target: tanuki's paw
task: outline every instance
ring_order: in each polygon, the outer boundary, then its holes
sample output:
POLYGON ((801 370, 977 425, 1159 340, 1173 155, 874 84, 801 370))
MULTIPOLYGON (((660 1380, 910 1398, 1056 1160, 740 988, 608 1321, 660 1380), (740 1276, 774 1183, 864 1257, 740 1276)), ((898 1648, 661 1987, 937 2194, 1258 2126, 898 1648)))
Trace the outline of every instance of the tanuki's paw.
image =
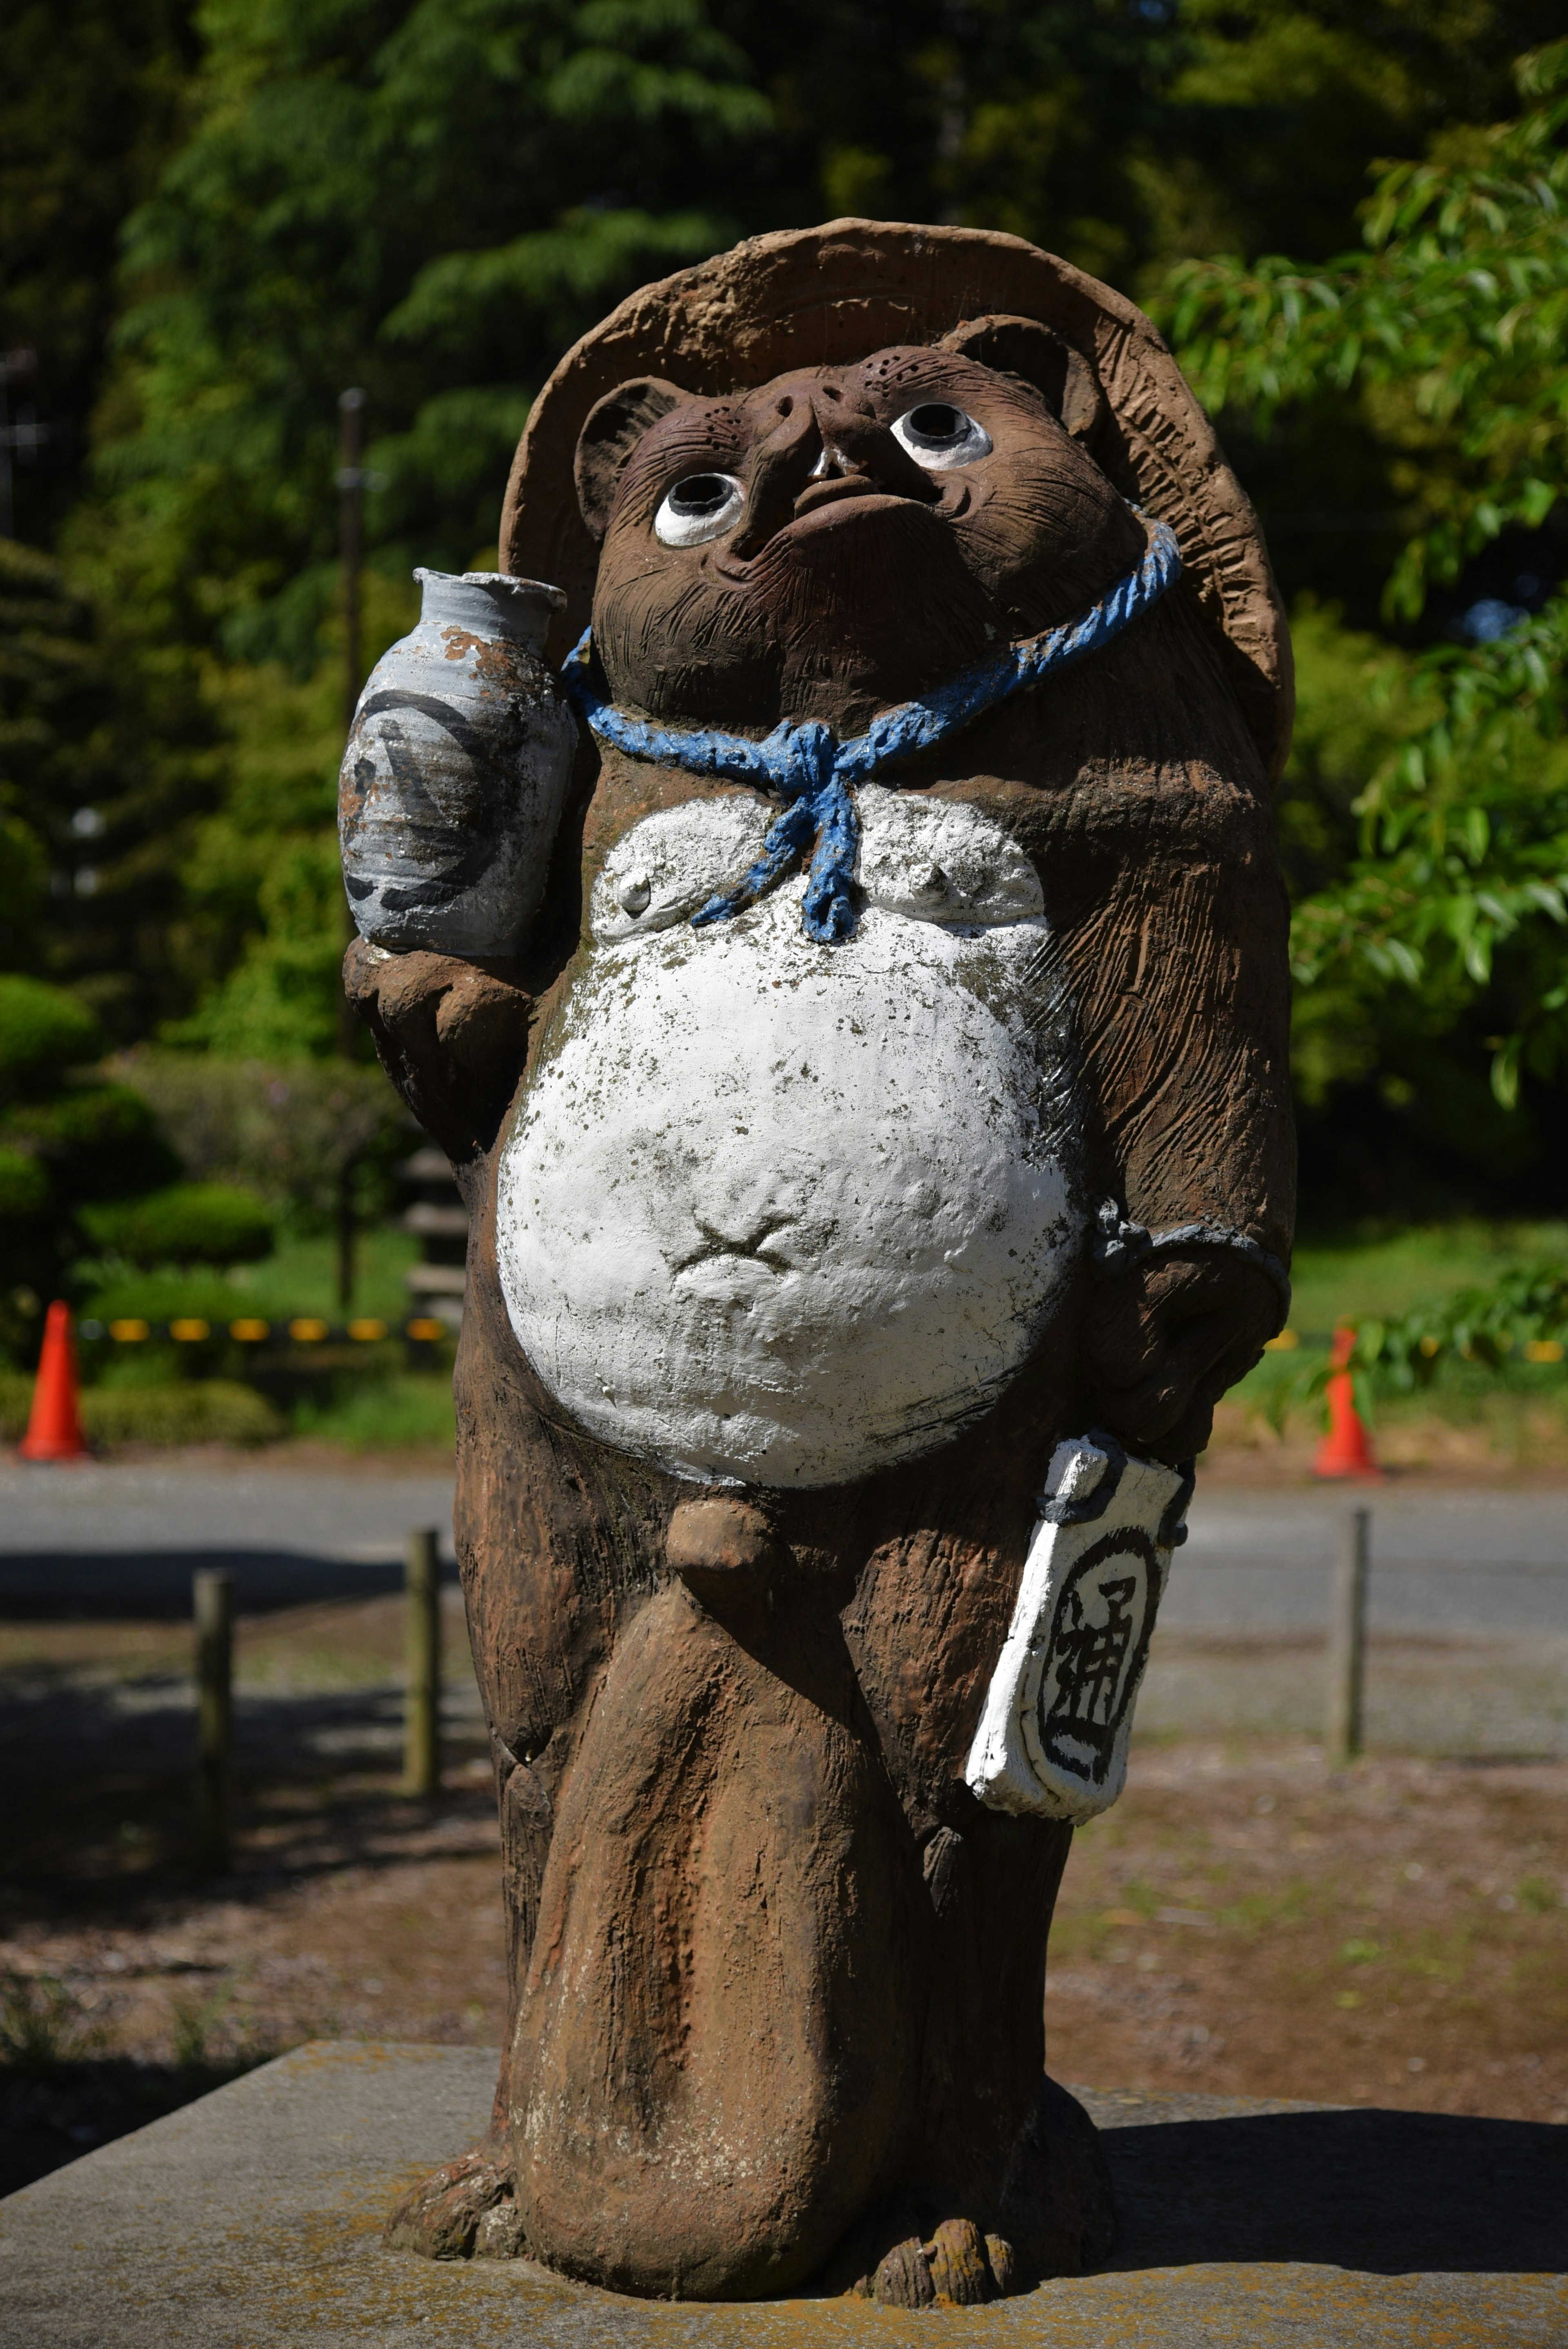
POLYGON ((396 2207, 386 2222, 383 2238, 388 2245, 441 2261, 472 2256, 515 2257, 523 2250, 521 2215, 512 2194, 510 2162, 489 2143, 442 2167, 422 2180, 396 2207))
POLYGON ((1011 2245, 997 2234, 983 2235, 972 2220, 953 2218, 937 2226, 930 2240, 923 2242, 917 2234, 892 2247, 872 2271, 863 2275, 851 2287, 851 2295, 871 2300, 882 2306, 917 2309, 980 2305, 1008 2295, 1017 2288, 1016 2262, 1011 2245))
POLYGON ((1099 1421, 1136 1451, 1178 1465, 1202 1450, 1209 1440, 1215 1402, 1260 1359, 1265 1342, 1279 1324, 1280 1295, 1265 1274, 1244 1257, 1215 1249, 1189 1261, 1155 1261, 1140 1266, 1097 1290, 1084 1327, 1083 1348, 1092 1408, 1099 1421))
POLYGON ((360 939, 348 947, 343 968, 346 998, 370 1026, 381 1063, 418 1121, 457 1164, 489 1144, 513 1092, 526 1053, 532 999, 505 968, 422 951, 393 954, 360 939))
POLYGON ((933 2213, 957 2198, 955 2190, 903 2189, 866 2214, 840 2245, 819 2277, 816 2288, 825 2295, 847 2294, 908 2309, 975 2305, 1027 2291, 1045 2279, 1081 2274, 1103 2262, 1112 2247, 1116 2224, 1110 2178, 1093 2124, 1075 2097, 1058 2084, 1043 2075, 1037 2104, 1014 2146, 1000 2185, 970 2204, 983 2217, 954 2217, 933 2225, 933 2213))

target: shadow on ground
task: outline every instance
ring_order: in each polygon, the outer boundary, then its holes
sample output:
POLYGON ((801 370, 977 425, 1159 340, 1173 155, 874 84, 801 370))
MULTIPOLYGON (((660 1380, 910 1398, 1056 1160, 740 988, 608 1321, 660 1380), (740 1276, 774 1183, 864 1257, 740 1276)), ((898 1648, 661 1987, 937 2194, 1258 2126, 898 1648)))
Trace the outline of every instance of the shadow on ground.
MULTIPOLYGON (((0 1618, 14 1620, 105 1619, 153 1620, 190 1619, 191 1611, 191 1577, 199 1569, 219 1569, 232 1576, 235 1610, 253 1614, 329 1600, 373 1599, 402 1588, 404 1568, 397 1559, 366 1562, 285 1549, 232 1546, 168 1550, 15 1552, 0 1555, 0 1618)), ((443 1581, 456 1583, 457 1567, 449 1559, 442 1566, 443 1581)))
MULTIPOLYGON (((35 1671, 20 1683, 0 1684, 0 1778, 9 1800, 44 1785, 57 1795, 74 1784, 119 1778, 128 1773, 145 1781, 189 1775, 194 1762, 194 1705, 189 1682, 165 1675, 94 1683, 35 1671)), ((397 1763, 403 1734, 404 1692, 394 1684, 324 1692, 240 1691, 233 1702, 235 1768, 241 1784, 391 1768, 397 1763)))
MULTIPOLYGON (((0 2067, 0 2196, 7 2195, 102 2145, 137 2129, 225 2084, 251 2066, 250 2062, 176 2064, 108 2058, 61 2061, 36 2074, 20 2067, 0 2067)), ((277 2051, 268 2049, 253 2059, 260 2063, 277 2051)))
POLYGON ((1536 2123, 1385 2110, 1337 2110, 1163 2122, 1102 2132, 1116 2187, 1121 2232, 1110 2267, 1124 2270, 1215 2262, 1298 2262, 1375 2272, 1568 2272, 1568 2127, 1536 2123))

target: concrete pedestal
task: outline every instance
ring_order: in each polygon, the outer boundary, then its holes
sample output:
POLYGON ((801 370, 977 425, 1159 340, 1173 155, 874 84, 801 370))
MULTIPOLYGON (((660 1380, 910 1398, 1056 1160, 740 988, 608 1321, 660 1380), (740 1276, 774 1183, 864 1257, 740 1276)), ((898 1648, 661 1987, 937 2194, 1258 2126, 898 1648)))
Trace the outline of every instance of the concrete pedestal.
POLYGON ((632 2302, 567 2283, 524 2262, 432 2263, 381 2247, 379 2227, 398 2190, 477 2138, 488 2117, 495 2065, 491 2052, 318 2042, 72 2164, 0 2203, 0 2343, 13 2349, 770 2349, 822 2344, 983 2342, 987 2349, 1274 2349, 1562 2348, 1568 2340, 1568 2127, 1217 2098, 1080 2094, 1103 2131, 1117 2189, 1122 2236, 1109 2269, 983 2310, 906 2314, 840 2300, 720 2306, 632 2302))

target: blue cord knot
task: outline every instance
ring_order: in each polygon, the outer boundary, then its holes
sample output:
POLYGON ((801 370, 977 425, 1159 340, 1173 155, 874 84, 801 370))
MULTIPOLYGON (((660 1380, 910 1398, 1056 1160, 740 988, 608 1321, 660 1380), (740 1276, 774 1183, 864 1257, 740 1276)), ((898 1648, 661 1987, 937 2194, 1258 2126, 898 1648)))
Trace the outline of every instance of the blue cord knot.
POLYGON ((782 722, 759 746, 786 796, 814 795, 832 779, 840 745, 835 731, 820 721, 807 720, 797 723, 782 722))
POLYGON ((856 918, 851 892, 860 833, 853 802, 835 769, 841 750, 837 735, 822 722, 807 720, 796 725, 783 723, 756 747, 768 763, 769 774, 791 802, 769 830, 760 856, 732 889, 714 895, 691 919, 695 927, 730 918, 785 879, 815 840, 803 907, 803 926, 818 943, 835 944, 853 934, 856 918))
POLYGON ((680 730, 631 717, 600 695, 589 674, 592 631, 586 629, 562 669, 565 687, 596 737, 630 755, 773 790, 789 802, 766 834, 761 854, 738 885, 711 897, 691 918, 695 927, 733 917, 779 884, 812 851, 802 905, 803 927, 816 942, 833 945, 851 936, 857 925, 852 895, 860 823, 848 783, 868 780, 891 761, 946 740, 1013 694, 1112 640, 1162 595, 1181 574, 1181 560, 1174 534, 1165 523, 1150 520, 1148 545, 1140 561, 1080 618, 1013 646, 955 678, 929 698, 903 703, 880 714, 865 733, 844 743, 820 720, 783 721, 760 741, 708 730, 680 730))

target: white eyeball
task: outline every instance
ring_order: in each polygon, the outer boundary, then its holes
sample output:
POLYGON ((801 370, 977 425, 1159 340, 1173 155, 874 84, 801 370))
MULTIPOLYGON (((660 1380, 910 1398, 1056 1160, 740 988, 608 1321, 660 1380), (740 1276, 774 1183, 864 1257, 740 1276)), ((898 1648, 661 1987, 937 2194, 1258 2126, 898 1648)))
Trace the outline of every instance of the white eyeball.
POLYGON ((947 470, 971 463, 990 453, 994 444, 983 426, 966 413, 949 403, 925 402, 906 412, 892 427, 895 438, 915 461, 929 471, 947 470))
POLYGON ((738 520, 746 500, 741 481, 727 474, 710 471, 688 476, 673 485, 660 504, 655 519, 655 535, 665 545, 683 547, 703 543, 727 533, 738 520))

